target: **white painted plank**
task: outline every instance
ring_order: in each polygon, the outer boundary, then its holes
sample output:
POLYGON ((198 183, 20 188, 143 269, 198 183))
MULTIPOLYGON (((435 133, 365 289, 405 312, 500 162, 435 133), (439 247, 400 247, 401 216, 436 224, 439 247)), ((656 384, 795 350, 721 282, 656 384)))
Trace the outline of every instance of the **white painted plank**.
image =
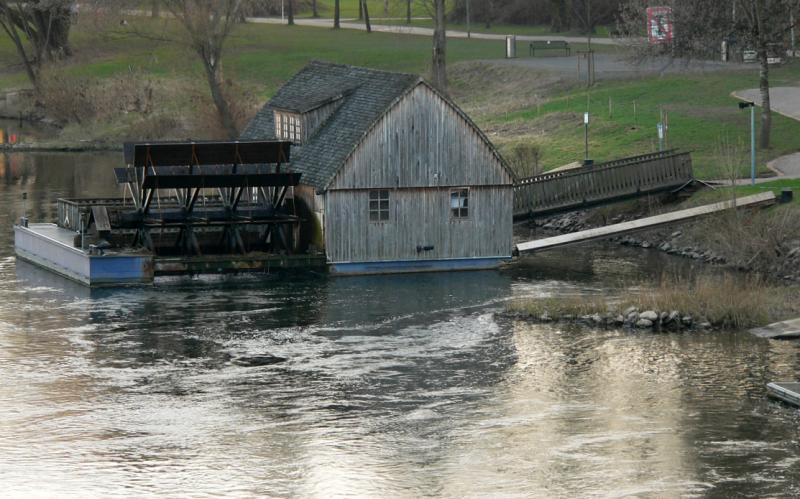
MULTIPOLYGON (((578 232, 540 239, 518 244, 517 248, 519 252, 537 251, 603 238, 691 219, 729 209, 734 206, 733 200, 729 200, 645 218, 632 221, 619 223, 578 232)), ((737 199, 735 207, 744 207, 773 202, 775 201, 775 195, 771 191, 737 199)))

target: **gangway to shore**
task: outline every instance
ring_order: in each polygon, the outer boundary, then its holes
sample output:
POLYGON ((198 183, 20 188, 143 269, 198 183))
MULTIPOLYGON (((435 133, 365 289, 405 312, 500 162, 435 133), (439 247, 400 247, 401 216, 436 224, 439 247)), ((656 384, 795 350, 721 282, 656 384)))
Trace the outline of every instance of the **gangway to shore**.
POLYGON ((677 192, 691 185, 694 181, 691 158, 688 152, 669 150, 619 159, 613 161, 564 170, 547 172, 537 176, 517 180, 514 184, 514 197, 513 216, 516 221, 612 203, 658 193, 677 192))
POLYGON ((750 207, 775 203, 776 197, 774 192, 767 192, 731 200, 724 201, 634 220, 552 237, 537 239, 515 245, 518 252, 529 252, 542 251, 563 246, 581 243, 597 239, 606 238, 653 228, 664 225, 681 222, 712 214, 732 208, 750 207))

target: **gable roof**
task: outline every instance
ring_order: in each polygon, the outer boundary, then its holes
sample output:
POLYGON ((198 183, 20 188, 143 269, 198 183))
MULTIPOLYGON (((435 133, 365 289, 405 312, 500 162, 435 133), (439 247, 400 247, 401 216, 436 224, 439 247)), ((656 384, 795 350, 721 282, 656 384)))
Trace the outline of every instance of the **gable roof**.
POLYGON ((419 76, 323 62, 313 61, 292 77, 257 114, 242 135, 243 139, 275 139, 274 110, 283 110, 301 113, 342 97, 343 102, 338 108, 303 145, 292 147, 292 171, 303 173, 302 182, 323 190, 333 177, 356 145, 371 127, 389 108, 392 103, 422 80, 419 76))
POLYGON ((338 108, 308 139, 304 144, 292 147, 291 158, 292 171, 302 173, 301 183, 313 186, 319 190, 325 190, 365 135, 371 130, 382 116, 408 92, 421 84, 430 88, 456 110, 467 123, 474 128, 512 179, 516 177, 491 142, 460 108, 417 75, 390 72, 366 68, 316 61, 312 61, 280 88, 276 94, 257 114, 242 134, 242 139, 275 140, 274 110, 303 113, 337 100, 343 100, 338 108))

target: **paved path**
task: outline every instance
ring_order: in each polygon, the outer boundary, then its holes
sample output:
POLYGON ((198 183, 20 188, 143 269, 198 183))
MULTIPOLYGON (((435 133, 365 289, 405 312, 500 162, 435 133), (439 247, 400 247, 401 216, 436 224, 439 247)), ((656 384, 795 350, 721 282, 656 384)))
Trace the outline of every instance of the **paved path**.
MULTIPOLYGON (((800 87, 772 87, 770 90, 770 102, 772 110, 790 118, 800 121, 800 87)), ((761 98, 759 89, 748 89, 734 92, 731 94, 737 98, 746 101, 751 101, 761 106, 761 98)))
MULTIPOLYGON (((379 32, 429 36, 433 36, 433 28, 402 25, 391 25, 371 24, 372 31, 379 32)), ((566 41, 570 43, 586 43, 586 37, 551 35, 542 36, 538 35, 517 35, 517 40, 522 42, 531 41, 544 41, 548 40, 566 41)), ((295 24, 302 26, 308 26, 329 29, 333 27, 333 20, 324 18, 312 19, 296 19, 295 24)), ((286 24, 286 21, 279 18, 249 17, 246 22, 272 24, 286 24)), ((486 40, 505 40, 506 35, 502 34, 479 33, 473 32, 470 38, 486 40)), ((363 22, 341 21, 340 26, 344 29, 367 30, 363 22)), ((599 45, 618 45, 617 41, 610 38, 593 38, 591 43, 599 45)), ((445 35, 449 38, 468 38, 468 33, 464 31, 447 30, 445 35)))
MULTIPOLYGON (((774 87, 770 89, 770 102, 772 110, 787 117, 800 121, 800 87, 774 87)), ((767 164, 768 168, 776 172, 781 178, 800 178, 800 153, 794 153, 774 159, 767 164)), ((760 89, 745 89, 747 90, 736 91, 732 93, 733 97, 746 101, 751 101, 760 106, 761 102, 760 89)))
MULTIPOLYGON (((735 70, 752 69, 749 65, 711 61, 688 61, 665 58, 655 58, 639 63, 632 62, 623 55, 604 53, 595 53, 595 74, 598 79, 628 78, 651 75, 699 73, 724 70, 728 71, 735 70)), ((512 59, 501 59, 489 61, 496 64, 517 66, 554 72, 567 75, 576 76, 578 69, 576 57, 550 57, 523 57, 512 59)), ((585 76, 586 62, 581 62, 581 71, 585 76)))

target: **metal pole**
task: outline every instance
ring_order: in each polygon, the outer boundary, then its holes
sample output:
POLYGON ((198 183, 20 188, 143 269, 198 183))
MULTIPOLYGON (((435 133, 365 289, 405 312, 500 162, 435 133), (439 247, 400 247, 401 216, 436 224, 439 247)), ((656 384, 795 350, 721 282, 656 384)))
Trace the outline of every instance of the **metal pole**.
POLYGON ((750 106, 751 112, 751 184, 755 186, 756 164, 756 151, 755 128, 755 106, 754 104, 750 106))
POLYGON ((284 0, 281 0, 281 21, 284 22, 284 0))
POLYGON ((589 156, 589 114, 587 111, 584 115, 585 135, 585 159, 584 164, 588 164, 589 156))

